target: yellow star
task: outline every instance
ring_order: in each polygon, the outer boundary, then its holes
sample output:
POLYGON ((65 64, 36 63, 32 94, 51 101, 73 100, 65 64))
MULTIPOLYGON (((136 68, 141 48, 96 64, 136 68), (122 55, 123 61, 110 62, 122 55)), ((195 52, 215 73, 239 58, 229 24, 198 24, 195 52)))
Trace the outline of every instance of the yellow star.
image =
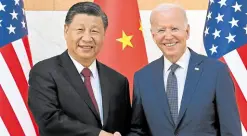
POLYGON ((133 36, 134 35, 128 36, 126 35, 124 31, 122 31, 122 37, 118 39, 115 39, 118 41, 122 43, 122 50, 123 50, 128 46, 133 48, 133 46, 131 42, 131 40, 133 36))
POLYGON ((143 32, 143 29, 141 21, 140 20, 140 25, 139 30, 143 32))

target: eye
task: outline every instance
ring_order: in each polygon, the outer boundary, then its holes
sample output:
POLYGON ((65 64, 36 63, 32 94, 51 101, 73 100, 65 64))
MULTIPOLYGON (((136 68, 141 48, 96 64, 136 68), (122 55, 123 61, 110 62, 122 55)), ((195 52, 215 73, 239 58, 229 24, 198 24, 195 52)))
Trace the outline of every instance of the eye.
POLYGON ((90 32, 95 33, 99 33, 99 31, 97 30, 93 30, 90 32))
POLYGON ((165 30, 164 29, 160 29, 156 32, 161 33, 165 32, 165 30))
POLYGON ((172 28, 172 31, 178 31, 180 29, 176 28, 172 28))

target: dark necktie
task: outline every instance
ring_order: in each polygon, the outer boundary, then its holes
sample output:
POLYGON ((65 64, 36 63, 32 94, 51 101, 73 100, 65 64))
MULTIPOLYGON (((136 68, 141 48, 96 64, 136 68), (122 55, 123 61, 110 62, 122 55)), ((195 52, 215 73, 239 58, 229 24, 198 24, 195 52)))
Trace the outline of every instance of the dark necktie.
POLYGON ((98 113, 99 113, 98 105, 97 104, 94 94, 91 83, 90 77, 92 73, 91 72, 89 68, 84 68, 81 73, 84 77, 84 83, 88 91, 90 97, 95 108, 98 113))
POLYGON ((174 122, 175 124, 177 123, 178 113, 178 90, 177 79, 175 73, 174 74, 175 70, 180 66, 176 64, 172 64, 170 67, 170 72, 168 76, 167 81, 166 91, 169 105, 171 114, 174 122))

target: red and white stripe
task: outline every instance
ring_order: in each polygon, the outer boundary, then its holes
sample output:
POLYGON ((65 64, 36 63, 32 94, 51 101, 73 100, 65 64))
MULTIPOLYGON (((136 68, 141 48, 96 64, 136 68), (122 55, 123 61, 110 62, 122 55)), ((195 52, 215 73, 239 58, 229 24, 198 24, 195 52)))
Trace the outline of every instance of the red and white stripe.
POLYGON ((241 120, 242 124, 242 130, 243 136, 247 136, 247 100, 246 102, 247 94, 247 71, 247 53, 246 55, 247 49, 247 45, 245 45, 225 55, 224 56, 224 60, 227 64, 231 72, 234 82, 236 90, 236 94, 237 102, 239 110, 241 120))
POLYGON ((27 37, 25 37, 16 41, 11 44, 6 45, 0 49, 0 76, 1 74, 0 83, 0 103, 2 108, 0 110, 0 134, 4 136, 36 136, 37 134, 30 112, 28 109, 27 101, 28 99, 28 83, 27 83, 29 71, 30 71, 32 63, 31 60, 31 56, 27 37))
POLYGON ((7 129, 1 117, 0 118, 0 129, 1 135, 6 136, 10 136, 10 134, 9 134, 7 129))

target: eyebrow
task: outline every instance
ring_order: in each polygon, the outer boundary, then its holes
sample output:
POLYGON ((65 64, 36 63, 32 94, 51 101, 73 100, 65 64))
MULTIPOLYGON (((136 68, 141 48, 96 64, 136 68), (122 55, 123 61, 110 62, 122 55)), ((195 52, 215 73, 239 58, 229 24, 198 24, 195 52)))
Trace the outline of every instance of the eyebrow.
POLYGON ((173 26, 169 27, 158 27, 155 29, 161 29, 174 28, 181 28, 183 27, 176 26, 173 26))

